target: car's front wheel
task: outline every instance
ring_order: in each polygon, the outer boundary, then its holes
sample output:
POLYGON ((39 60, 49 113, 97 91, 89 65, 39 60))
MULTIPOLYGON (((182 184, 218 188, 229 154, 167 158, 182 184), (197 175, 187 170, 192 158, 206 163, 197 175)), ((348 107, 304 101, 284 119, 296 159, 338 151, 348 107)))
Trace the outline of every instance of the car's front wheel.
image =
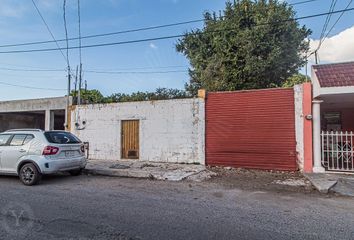
POLYGON ((21 181, 24 185, 31 186, 36 184, 40 181, 42 176, 40 172, 38 170, 35 165, 31 163, 27 163, 21 167, 19 175, 21 181))

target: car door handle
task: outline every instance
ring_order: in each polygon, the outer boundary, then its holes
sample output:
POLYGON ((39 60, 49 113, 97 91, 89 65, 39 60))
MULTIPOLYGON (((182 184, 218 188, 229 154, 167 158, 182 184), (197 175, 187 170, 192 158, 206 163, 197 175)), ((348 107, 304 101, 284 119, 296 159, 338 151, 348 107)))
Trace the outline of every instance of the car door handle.
POLYGON ((27 151, 25 149, 21 149, 21 150, 18 151, 22 153, 23 153, 27 151))

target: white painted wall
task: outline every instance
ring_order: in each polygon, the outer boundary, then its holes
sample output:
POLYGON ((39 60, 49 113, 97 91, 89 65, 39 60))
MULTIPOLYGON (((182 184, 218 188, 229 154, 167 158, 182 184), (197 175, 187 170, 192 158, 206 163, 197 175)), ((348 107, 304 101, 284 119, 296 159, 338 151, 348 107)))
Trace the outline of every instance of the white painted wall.
MULTIPOLYGON (((32 99, 24 100, 2 101, 0 101, 0 111, 1 113, 10 112, 22 112, 35 111, 56 110, 62 110, 66 109, 67 102, 67 98, 65 97, 57 97, 53 98, 32 99)), ((71 103, 71 98, 70 101, 71 103)))
POLYGON ((140 160, 144 161, 205 164, 205 128, 205 114, 204 99, 177 99, 171 100, 121 103, 88 105, 78 107, 72 113, 72 132, 78 136, 82 141, 88 141, 90 144, 90 158, 94 159, 115 160, 119 160, 121 156, 121 120, 140 120, 140 160), (80 127, 85 128, 82 130, 75 129, 75 122, 81 123, 80 127), (81 125, 84 120, 86 125, 81 125))
POLYGON ((303 171, 304 167, 304 124, 303 103, 303 86, 301 85, 296 85, 294 86, 295 110, 295 119, 296 139, 296 143, 297 161, 300 171, 303 171))

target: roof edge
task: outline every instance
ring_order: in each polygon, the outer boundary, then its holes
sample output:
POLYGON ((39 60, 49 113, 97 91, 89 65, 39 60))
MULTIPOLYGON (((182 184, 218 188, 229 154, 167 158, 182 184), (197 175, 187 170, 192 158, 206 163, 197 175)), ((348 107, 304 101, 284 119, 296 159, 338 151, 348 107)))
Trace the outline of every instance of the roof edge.
POLYGON ((340 62, 332 63, 318 64, 314 64, 313 63, 312 68, 314 68, 318 66, 323 66, 334 65, 349 64, 354 64, 354 61, 349 61, 345 62, 340 62))

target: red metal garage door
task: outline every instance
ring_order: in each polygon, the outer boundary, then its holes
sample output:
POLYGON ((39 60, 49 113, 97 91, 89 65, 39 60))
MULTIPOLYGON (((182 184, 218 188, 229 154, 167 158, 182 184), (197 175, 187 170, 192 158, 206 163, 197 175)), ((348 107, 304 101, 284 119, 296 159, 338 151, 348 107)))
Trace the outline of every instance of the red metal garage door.
POLYGON ((259 169, 288 170, 297 170, 296 157, 295 120, 294 93, 293 89, 267 89, 265 90, 256 90, 248 91, 208 93, 206 103, 206 160, 208 165, 221 166, 228 166, 259 169))

